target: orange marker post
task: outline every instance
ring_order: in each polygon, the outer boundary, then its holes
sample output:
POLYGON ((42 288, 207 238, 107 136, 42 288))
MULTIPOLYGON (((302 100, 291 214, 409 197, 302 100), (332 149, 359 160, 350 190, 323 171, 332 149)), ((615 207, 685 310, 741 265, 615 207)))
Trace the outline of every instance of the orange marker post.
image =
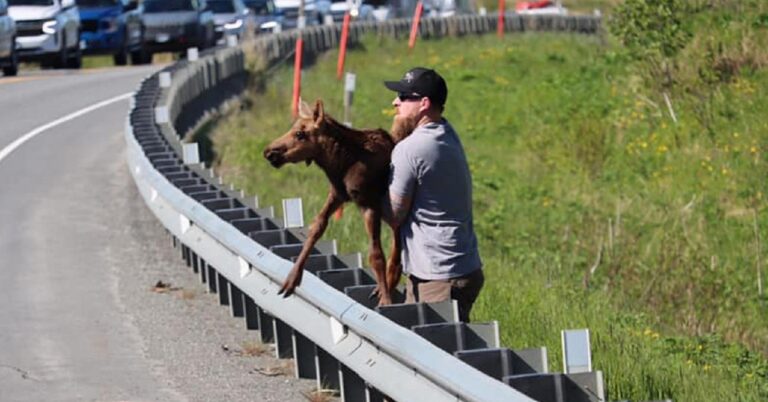
POLYGON ((497 34, 499 37, 503 37, 504 33, 504 23, 505 17, 504 19, 505 7, 505 0, 499 0, 498 9, 498 17, 497 30, 497 34))
POLYGON ((414 14, 410 36, 409 43, 409 49, 413 49, 415 45, 417 35, 421 17, 423 10, 423 5, 422 1, 418 1, 414 14))
POLYGON ((346 52, 348 38, 348 34, 350 21, 350 15, 348 11, 344 16, 343 21, 341 37, 340 44, 339 56, 337 66, 337 79, 341 79, 343 74, 346 52))
POLYGON ((301 89, 301 68, 302 64, 303 42, 302 38, 298 38, 296 42, 296 47, 294 71, 294 82, 292 104, 292 114, 295 118, 298 114, 298 105, 300 97, 301 89))

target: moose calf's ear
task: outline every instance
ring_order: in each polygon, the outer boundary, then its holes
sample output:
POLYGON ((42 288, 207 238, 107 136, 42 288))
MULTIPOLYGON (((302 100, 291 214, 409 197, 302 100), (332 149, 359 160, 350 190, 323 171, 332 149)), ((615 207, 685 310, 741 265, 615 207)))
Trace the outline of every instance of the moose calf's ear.
POLYGON ((321 99, 317 99, 316 102, 314 113, 313 117, 315 122, 318 123, 322 122, 324 119, 324 108, 323 103, 321 99))
POLYGON ((299 116, 302 118, 310 118, 313 116, 313 112, 309 105, 305 102, 306 101, 301 100, 299 106, 299 116))

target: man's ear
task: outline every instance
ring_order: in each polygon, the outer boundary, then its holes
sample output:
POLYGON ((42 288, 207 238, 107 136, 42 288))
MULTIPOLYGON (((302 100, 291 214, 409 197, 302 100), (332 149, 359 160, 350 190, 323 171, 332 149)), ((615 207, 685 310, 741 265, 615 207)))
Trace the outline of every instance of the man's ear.
POLYGON ((432 106, 432 102, 430 98, 426 97, 422 97, 420 101, 419 112, 423 112, 428 111, 430 110, 432 106))
POLYGON ((309 105, 304 101, 300 99, 299 110, 299 117, 306 119, 308 119, 312 117, 313 116, 313 112, 309 105))
POLYGON ((314 122, 318 125, 320 125, 324 120, 324 108, 323 103, 321 99, 317 99, 316 101, 315 108, 313 115, 314 122))

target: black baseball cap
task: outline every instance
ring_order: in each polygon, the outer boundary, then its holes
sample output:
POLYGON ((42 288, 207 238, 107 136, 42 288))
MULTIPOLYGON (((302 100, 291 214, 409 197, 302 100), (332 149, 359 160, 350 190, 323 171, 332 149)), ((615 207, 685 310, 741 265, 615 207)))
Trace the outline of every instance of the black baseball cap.
POLYGON ((416 67, 406 72, 402 78, 398 81, 385 81, 384 84, 390 90, 401 93, 415 93, 427 97, 433 102, 441 106, 444 105, 447 99, 447 86, 444 79, 434 70, 422 67, 416 67))

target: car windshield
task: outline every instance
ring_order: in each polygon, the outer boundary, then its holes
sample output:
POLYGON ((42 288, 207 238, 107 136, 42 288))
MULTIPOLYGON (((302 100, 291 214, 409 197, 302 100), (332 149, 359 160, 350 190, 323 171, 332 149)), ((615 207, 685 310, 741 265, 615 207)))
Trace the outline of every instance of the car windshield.
POLYGON ((144 3, 144 11, 148 13, 155 13, 175 11, 193 11, 194 9, 193 5, 191 0, 146 0, 144 3))
POLYGON ((252 10, 255 15, 269 15, 274 13, 274 5, 272 1, 268 0, 248 0, 244 2, 248 8, 252 10))
POLYGON ((207 3, 210 10, 214 13, 220 14, 227 13, 234 13, 235 11, 234 2, 231 0, 209 0, 207 3))
POLYGON ((9 0, 8 2, 9 6, 49 6, 54 4, 54 0, 9 0))
POLYGON ((76 0, 77 5, 84 8, 110 7, 117 5, 119 2, 119 0, 76 0))

